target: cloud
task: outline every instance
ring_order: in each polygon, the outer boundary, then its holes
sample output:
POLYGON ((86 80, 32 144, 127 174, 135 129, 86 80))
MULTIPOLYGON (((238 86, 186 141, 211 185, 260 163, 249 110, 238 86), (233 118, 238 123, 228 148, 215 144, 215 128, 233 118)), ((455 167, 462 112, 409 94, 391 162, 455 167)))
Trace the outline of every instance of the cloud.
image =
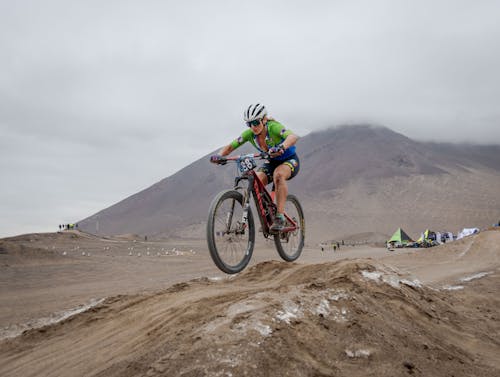
POLYGON ((299 134, 341 123, 370 122, 386 125, 413 138, 500 143, 500 112, 496 103, 500 95, 500 54, 496 43, 500 39, 499 4, 494 1, 446 1, 432 2, 368 1, 354 2, 256 1, 244 4, 235 2, 106 1, 65 2, 55 1, 1 2, 0 7, 0 133, 2 180, 14 183, 0 187, 2 213, 8 213, 10 230, 45 228, 50 224, 76 220, 108 206, 174 172, 236 137, 242 129, 242 110, 256 100, 267 104, 272 114, 299 134), (30 211, 42 214, 37 221, 28 219, 30 211))

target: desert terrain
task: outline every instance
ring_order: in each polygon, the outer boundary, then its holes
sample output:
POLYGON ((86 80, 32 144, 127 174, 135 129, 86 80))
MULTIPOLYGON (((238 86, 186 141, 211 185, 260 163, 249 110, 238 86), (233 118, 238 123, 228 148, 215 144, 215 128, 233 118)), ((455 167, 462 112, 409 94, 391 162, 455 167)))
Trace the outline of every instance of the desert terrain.
POLYGON ((342 247, 337 251, 327 248, 322 252, 317 245, 307 245, 296 263, 281 262, 271 243, 262 242, 256 246, 253 258, 246 270, 233 277, 216 270, 203 240, 146 241, 132 237, 98 237, 77 231, 25 235, 0 240, 0 376, 402 376, 500 376, 500 268, 500 231, 492 229, 451 243, 428 249, 397 249, 393 251, 367 245, 342 247))

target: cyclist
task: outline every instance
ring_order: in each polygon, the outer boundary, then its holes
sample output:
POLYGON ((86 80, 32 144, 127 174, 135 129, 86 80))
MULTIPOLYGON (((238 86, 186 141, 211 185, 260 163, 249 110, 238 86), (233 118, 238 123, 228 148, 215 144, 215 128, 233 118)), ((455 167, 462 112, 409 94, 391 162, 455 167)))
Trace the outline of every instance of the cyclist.
POLYGON ((299 137, 275 120, 267 116, 267 110, 263 104, 251 104, 244 112, 244 120, 249 128, 242 133, 239 137, 226 146, 221 149, 218 154, 211 156, 210 161, 213 163, 222 163, 222 157, 227 155, 248 141, 261 152, 267 152, 270 156, 268 162, 258 169, 257 174, 260 180, 266 185, 273 181, 275 187, 276 197, 277 213, 270 229, 271 233, 276 233, 282 230, 286 223, 284 215, 284 207, 288 193, 288 189, 286 181, 294 177, 298 174, 300 167, 300 162, 295 150, 296 150, 295 144, 299 137))

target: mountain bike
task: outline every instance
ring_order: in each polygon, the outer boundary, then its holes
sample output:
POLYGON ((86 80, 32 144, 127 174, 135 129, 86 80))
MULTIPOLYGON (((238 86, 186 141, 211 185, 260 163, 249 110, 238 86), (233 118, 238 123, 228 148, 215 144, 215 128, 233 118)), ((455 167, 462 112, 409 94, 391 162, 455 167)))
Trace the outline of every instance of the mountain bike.
POLYGON ((274 202, 274 191, 269 192, 259 178, 254 170, 257 166, 256 159, 268 159, 269 155, 265 153, 256 153, 229 157, 225 157, 220 161, 221 165, 232 161, 237 164, 238 172, 234 182, 234 188, 220 192, 213 200, 210 206, 207 227, 207 241, 211 257, 218 268, 227 274, 234 274, 243 270, 248 264, 252 256, 255 243, 255 228, 254 219, 250 204, 252 196, 261 225, 261 231, 266 239, 273 237, 275 246, 280 257, 287 262, 295 261, 300 255, 304 246, 305 226, 304 214, 299 200, 293 195, 287 195, 285 206, 285 214, 286 224, 282 231, 271 234, 270 229, 278 208, 274 202))

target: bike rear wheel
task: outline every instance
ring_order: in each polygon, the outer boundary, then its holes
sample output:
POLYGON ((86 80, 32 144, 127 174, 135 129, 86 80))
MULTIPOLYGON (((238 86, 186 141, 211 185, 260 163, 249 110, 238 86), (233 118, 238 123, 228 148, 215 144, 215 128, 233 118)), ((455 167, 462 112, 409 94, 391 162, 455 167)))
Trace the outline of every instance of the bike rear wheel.
POLYGON ((253 217, 249 206, 246 221, 243 221, 243 196, 240 192, 233 190, 228 190, 218 194, 211 203, 207 225, 207 240, 210 253, 212 259, 218 268, 224 272, 230 274, 234 274, 241 271, 246 267, 250 260, 253 252, 255 237, 255 230, 253 217))
MULTIPOLYGON (((300 256, 304 245, 305 231, 305 223, 303 211, 300 203, 294 195, 288 195, 285 204, 285 212, 297 225, 297 229, 292 232, 281 232, 273 236, 276 248, 278 253, 282 259, 289 262, 294 261, 300 256)), ((286 227, 291 225, 288 220, 286 227)))

